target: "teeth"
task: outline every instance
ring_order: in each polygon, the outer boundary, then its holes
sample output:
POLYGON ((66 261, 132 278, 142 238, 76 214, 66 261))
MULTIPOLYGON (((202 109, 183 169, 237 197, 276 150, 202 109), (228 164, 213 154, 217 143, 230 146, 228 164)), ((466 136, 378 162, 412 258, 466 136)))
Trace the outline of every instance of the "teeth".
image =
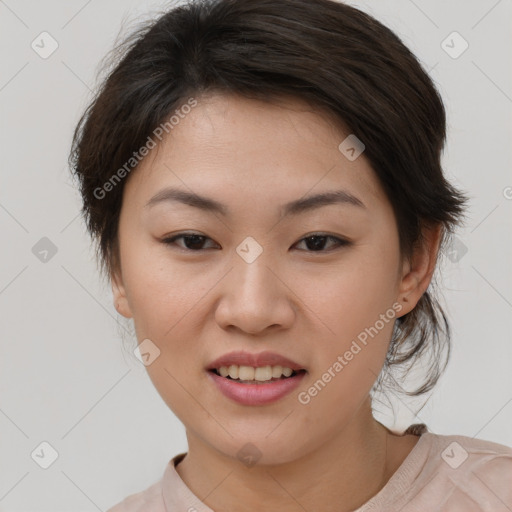
POLYGON ((222 366, 217 370, 222 377, 227 377, 229 374, 229 368, 225 366, 222 366))
POLYGON ((253 368, 255 367, 232 365, 228 367, 224 366, 217 369, 218 373, 223 377, 229 377, 232 379, 239 379, 245 381, 249 381, 253 380, 258 381, 268 381, 274 378, 279 378, 282 376, 288 377, 292 375, 293 371, 291 368, 283 367, 278 365, 274 366, 268 366, 253 368))

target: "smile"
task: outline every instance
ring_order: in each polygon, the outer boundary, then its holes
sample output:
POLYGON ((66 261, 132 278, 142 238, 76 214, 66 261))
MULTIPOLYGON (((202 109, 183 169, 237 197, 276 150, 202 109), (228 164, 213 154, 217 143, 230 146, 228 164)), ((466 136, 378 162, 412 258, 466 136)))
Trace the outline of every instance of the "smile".
MULTIPOLYGON (((295 371, 288 368, 281 370, 281 367, 271 367, 255 368, 243 367, 230 367, 228 375, 223 376, 216 370, 209 370, 208 374, 219 391, 228 398, 242 405, 264 405, 274 403, 292 392, 300 383, 307 372, 304 370, 295 371), (231 374, 241 370, 243 378, 246 373, 249 377, 252 370, 253 377, 259 369, 265 372, 265 376, 269 375, 272 368, 273 374, 281 373, 280 377, 272 377, 264 380, 232 378, 231 374), (284 374, 285 370, 289 375, 284 374)), ((226 373, 226 367, 221 367, 222 373, 226 373)))

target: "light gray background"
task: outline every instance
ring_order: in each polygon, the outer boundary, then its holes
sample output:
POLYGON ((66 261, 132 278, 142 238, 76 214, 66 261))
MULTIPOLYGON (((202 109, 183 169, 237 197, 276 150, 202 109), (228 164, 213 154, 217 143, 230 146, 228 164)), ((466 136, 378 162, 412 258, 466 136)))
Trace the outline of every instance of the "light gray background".
MULTIPOLYGON (((78 214, 81 201, 68 173, 67 160, 72 131, 95 86, 97 65, 113 44, 123 22, 125 35, 137 20, 152 15, 164 3, 129 0, 0 1, 0 34, 2 57, 0 82, 1 152, 0 222, 2 239, 0 274, 0 511, 103 511, 128 495, 146 488, 160 478, 170 457, 187 449, 184 429, 154 389, 141 363, 125 354, 118 324, 111 293, 99 281, 90 241, 78 214), (30 46, 41 31, 48 31, 60 46, 49 58, 43 60, 30 46), (51 444, 59 454, 56 462, 45 471, 30 456, 43 440, 51 444), (31 251, 42 237, 49 237, 58 252, 44 264, 31 251)), ((406 404, 398 403, 398 423, 385 419, 390 428, 423 421, 436 433, 470 435, 512 446, 512 274, 511 75, 511 1, 371 0, 351 3, 365 9, 397 32, 430 71, 446 103, 450 136, 443 162, 450 180, 473 196, 467 224, 457 235, 468 251, 443 262, 444 301, 453 329, 453 356, 447 371, 430 400, 416 419, 406 404), (447 55, 440 43, 455 30, 469 43, 469 47, 457 60, 447 55)))

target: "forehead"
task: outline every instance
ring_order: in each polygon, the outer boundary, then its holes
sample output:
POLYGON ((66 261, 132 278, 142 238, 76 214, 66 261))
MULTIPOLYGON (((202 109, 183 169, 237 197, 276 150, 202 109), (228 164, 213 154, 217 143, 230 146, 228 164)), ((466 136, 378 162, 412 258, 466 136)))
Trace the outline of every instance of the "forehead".
POLYGON ((299 197, 332 189, 344 189, 374 205, 384 204, 386 200, 374 172, 364 154, 351 162, 339 149, 339 145, 350 134, 341 124, 299 99, 283 97, 272 103, 232 95, 216 94, 196 98, 197 105, 180 116, 172 118, 176 121, 153 150, 143 159, 126 184, 125 194, 130 195, 131 203, 142 207, 153 195, 164 187, 175 186, 203 195, 216 195, 242 207, 249 204, 246 200, 268 200, 280 204, 299 197))

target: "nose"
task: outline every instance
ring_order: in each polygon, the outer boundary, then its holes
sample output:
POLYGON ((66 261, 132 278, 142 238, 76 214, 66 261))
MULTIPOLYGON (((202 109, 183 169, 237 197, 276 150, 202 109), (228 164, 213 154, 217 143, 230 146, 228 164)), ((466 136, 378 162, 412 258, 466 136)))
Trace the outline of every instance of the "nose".
POLYGON ((222 282, 220 289, 220 296, 215 313, 216 322, 224 329, 236 329, 252 335, 260 335, 270 329, 275 330, 289 328, 293 323, 296 312, 293 302, 293 293, 274 264, 268 261, 262 253, 253 263, 248 263, 237 256, 234 259, 234 267, 222 282))

